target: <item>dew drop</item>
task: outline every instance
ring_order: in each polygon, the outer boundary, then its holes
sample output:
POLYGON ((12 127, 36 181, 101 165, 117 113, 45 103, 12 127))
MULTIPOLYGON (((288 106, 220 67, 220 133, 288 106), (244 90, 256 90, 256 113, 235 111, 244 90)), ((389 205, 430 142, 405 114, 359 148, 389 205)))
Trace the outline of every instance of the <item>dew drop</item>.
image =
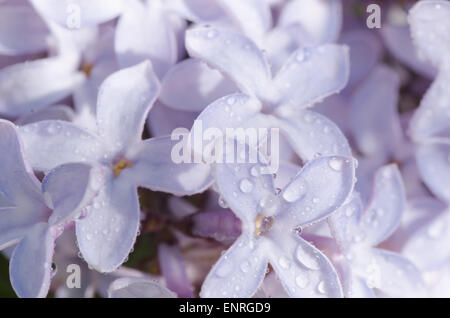
POLYGON ((253 183, 247 179, 243 179, 240 183, 240 190, 244 193, 250 193, 253 189, 253 183))
POLYGON ((250 263, 247 261, 245 261, 245 262, 241 264, 240 268, 243 273, 248 273, 248 272, 250 268, 250 263))
POLYGON ((232 96, 230 97, 228 97, 226 101, 229 106, 231 106, 235 104, 236 102, 236 98, 232 96))
POLYGON ((329 164, 330 168, 334 170, 335 171, 341 171, 343 167, 343 160, 342 160, 338 158, 334 157, 329 160, 329 164))
POLYGON ((256 177, 260 175, 260 170, 258 166, 253 166, 250 171, 251 175, 254 177, 256 177))
POLYGON ((228 204, 227 203, 224 199, 224 198, 220 196, 218 200, 218 204, 220 207, 225 209, 228 208, 228 204))
POLYGON ((325 294, 326 292, 326 286, 324 281, 320 281, 317 287, 319 293, 321 294, 325 294))
POLYGON ((301 247, 303 246, 298 246, 297 250, 295 255, 298 262, 303 265, 309 269, 314 270, 319 270, 320 268, 319 259, 313 254, 315 253, 310 253, 306 251, 301 247))

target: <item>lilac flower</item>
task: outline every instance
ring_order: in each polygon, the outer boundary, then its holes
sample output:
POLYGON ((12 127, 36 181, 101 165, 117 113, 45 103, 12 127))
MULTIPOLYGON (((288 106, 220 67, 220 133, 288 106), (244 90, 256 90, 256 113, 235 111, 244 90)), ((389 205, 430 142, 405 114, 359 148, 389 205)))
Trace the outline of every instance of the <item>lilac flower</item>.
POLYGON ((380 291, 386 295, 396 297, 403 297, 414 295, 421 287, 421 275, 417 268, 408 260, 398 254, 376 247, 387 239, 398 227, 406 203, 402 180, 396 165, 388 165, 377 170, 371 199, 365 209, 357 193, 353 195, 352 199, 328 219, 333 236, 343 257, 337 259, 343 276, 345 294, 349 297, 375 297, 375 290, 380 291))
MULTIPOLYGON (((410 123, 411 137, 417 143, 416 158, 417 164, 423 180, 433 194, 448 205, 450 202, 449 181, 450 173, 449 157, 450 151, 450 123, 449 119, 450 113, 450 97, 446 88, 450 77, 450 71, 447 58, 450 52, 448 45, 448 22, 446 17, 450 11, 449 3, 445 1, 420 1, 410 11, 408 19, 411 26, 412 37, 417 47, 439 70, 436 78, 422 100, 420 106, 416 111, 410 123)), ((443 265, 447 261, 450 250, 443 245, 445 245, 449 214, 447 208, 444 212, 438 215, 432 220, 423 224, 422 228, 418 230, 405 246, 405 253, 416 260, 420 266, 426 270, 435 269, 443 265), (432 250, 439 249, 440 253, 429 254, 429 246, 433 246, 432 250)))
POLYGON ((298 155, 305 160, 310 160, 319 154, 352 156, 346 139, 336 125, 321 115, 304 109, 344 87, 348 78, 348 51, 343 47, 330 44, 315 48, 303 48, 294 53, 287 61, 276 77, 272 78, 269 68, 262 53, 251 40, 241 35, 230 31, 211 28, 196 28, 187 32, 186 39, 187 48, 191 56, 197 57, 218 69, 232 79, 244 94, 229 95, 216 101, 207 107, 197 119, 202 121, 204 127, 230 128, 238 125, 246 127, 278 127, 298 155))
MULTIPOLYGON (((45 26, 45 38, 36 37, 42 41, 40 48, 42 53, 47 53, 48 57, 33 60, 7 66, 0 70, 0 114, 10 117, 17 117, 38 111, 72 94, 82 84, 88 82, 85 75, 78 69, 81 63, 86 73, 91 73, 92 65, 87 72, 86 62, 82 56, 92 44, 96 36, 96 29, 87 29, 72 31, 63 29, 49 21, 45 15, 39 16, 30 6, 25 3, 19 6, 1 7, 7 11, 11 9, 19 15, 17 19, 23 14, 30 15, 36 24, 45 26)), ((22 39, 30 36, 31 30, 26 28, 16 30, 13 36, 22 39)), ((0 43, 5 40, 0 37, 0 43)), ((8 43, 3 43, 2 45, 8 45, 8 43)))
POLYGON ((236 215, 242 220, 242 234, 213 267, 202 286, 201 297, 250 297, 255 293, 264 278, 268 262, 272 265, 288 294, 293 297, 340 297, 342 293, 337 274, 326 257, 318 250, 301 238, 298 234, 302 227, 306 227, 325 218, 342 205, 353 189, 354 166, 352 160, 344 157, 331 156, 318 158, 306 164, 298 175, 277 196, 273 184, 272 176, 260 174, 256 171, 262 168, 262 164, 215 164, 214 173, 218 191, 236 215))
POLYGON ((172 162, 170 155, 173 144, 169 137, 156 138, 142 141, 141 134, 146 116, 158 94, 159 83, 148 61, 136 66, 116 72, 106 79, 100 88, 97 109, 97 120, 98 134, 93 134, 67 122, 57 121, 44 121, 22 127, 21 132, 27 154, 33 167, 38 170, 46 171, 57 165, 69 162, 87 162, 104 167, 106 183, 84 218, 76 222, 77 239, 81 253, 87 262, 96 269, 103 272, 113 271, 124 262, 134 243, 139 227, 139 204, 137 194, 137 186, 142 186, 159 191, 164 191, 180 195, 202 192, 209 186, 209 167, 202 165, 188 164, 177 165, 172 162))
POLYGON ((102 181, 101 170, 81 163, 63 165, 50 172, 43 180, 42 187, 24 160, 21 143, 14 125, 8 121, 0 120, 0 139, 1 147, 5 152, 3 168, 0 175, 0 186, 2 201, 0 227, 0 249, 16 245, 10 261, 10 277, 13 288, 20 297, 46 297, 52 275, 52 260, 54 252, 55 240, 62 232, 65 226, 81 213, 83 208, 93 199, 100 189, 102 181))

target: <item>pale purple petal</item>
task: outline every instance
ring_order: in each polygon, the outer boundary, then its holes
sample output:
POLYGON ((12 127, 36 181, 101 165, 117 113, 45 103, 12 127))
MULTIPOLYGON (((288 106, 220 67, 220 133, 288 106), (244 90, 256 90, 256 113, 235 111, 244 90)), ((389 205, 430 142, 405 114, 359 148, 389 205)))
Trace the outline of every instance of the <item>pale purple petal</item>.
MULTIPOLYGON (((222 130, 225 134, 227 128, 232 128, 244 125, 263 108, 262 107, 261 103, 256 99, 244 94, 233 94, 221 98, 208 105, 196 119, 200 123, 203 130, 210 128, 214 128, 222 130)), ((191 130, 191 134, 195 139, 195 125, 191 130)))
POLYGON ((435 136, 442 137, 450 137, 450 99, 447 86, 450 80, 450 69, 442 69, 435 80, 425 94, 421 101, 420 106, 415 112, 410 122, 410 130, 412 139, 420 143, 424 138, 435 136))
POLYGON ((67 96, 83 81, 84 77, 81 73, 75 72, 75 66, 69 57, 63 56, 58 57, 54 57, 11 65, 0 70, 0 114, 15 117, 28 113, 36 111, 52 104, 67 96))
POLYGON ((118 71, 107 78, 103 83, 99 91, 97 107, 97 117, 99 132, 100 136, 106 141, 113 150, 119 151, 136 143, 141 140, 141 137, 147 115, 158 95, 159 91, 159 82, 154 73, 150 62, 146 61, 138 65, 118 71))
MULTIPOLYGON (((367 76, 375 65, 377 65, 382 56, 383 52, 382 44, 378 37, 373 33, 369 31, 356 30, 354 31, 348 31, 341 36, 340 42, 349 46, 350 52, 350 76, 348 86, 352 87, 357 84, 367 76)), ((383 26, 382 31, 385 29, 383 26)))
POLYGON ((378 170, 375 175, 374 186, 372 192, 372 196, 368 205, 362 215, 360 221, 365 233, 364 242, 372 246, 375 246, 387 239, 398 227, 406 205, 406 200, 402 178, 396 165, 392 164, 383 167, 378 170))
POLYGON ((20 5, 14 6, 3 4, 0 8, 0 53, 3 55, 16 55, 31 54, 45 51, 47 48, 46 38, 49 32, 44 22, 30 6, 20 5))
POLYGON ((328 96, 340 91, 347 85, 350 71, 349 52, 346 46, 331 44, 328 44, 317 47, 306 47, 298 50, 292 54, 275 77, 275 84, 281 96, 280 105, 287 105, 302 108, 309 107, 328 96))
POLYGON ((5 248, 15 243, 24 236, 31 227, 38 222, 46 221, 50 212, 46 205, 40 189, 40 185, 37 179, 32 173, 28 164, 24 162, 21 143, 18 138, 15 126, 11 123, 0 119, 0 147, 5 153, 2 159, 3 164, 0 167, 0 190, 2 207, 0 207, 0 249, 5 248))
POLYGON ((167 8, 172 11, 191 21, 200 23, 203 22, 211 22, 219 20, 224 18, 224 12, 222 7, 216 1, 206 0, 172 0, 167 2, 167 8))
POLYGON ((164 78, 162 84, 160 98, 161 102, 172 108, 183 111, 188 111, 192 112, 201 111, 209 104, 222 97, 238 90, 233 83, 224 77, 216 70, 210 68, 202 61, 195 59, 188 59, 183 61, 171 68, 164 78))
POLYGON ((248 236, 244 234, 236 240, 236 242, 225 252, 211 270, 203 283, 200 296, 204 298, 223 298, 238 297, 240 298, 253 296, 262 282, 266 273, 267 265, 267 259, 264 254, 263 250, 255 240, 254 236, 248 236))
POLYGON ((80 163, 64 164, 56 168, 49 172, 43 180, 42 185, 42 191, 46 197, 51 203, 53 210, 52 214, 49 220, 49 225, 54 225, 63 224, 80 214, 84 208, 88 205, 97 194, 103 185, 103 173, 101 167, 93 167, 89 165, 80 163))
POLYGON ((137 194, 137 187, 127 182, 122 177, 118 179, 107 179, 105 187, 93 201, 92 205, 88 208, 87 215, 83 218, 76 221, 76 233, 79 248, 85 260, 96 270, 102 272, 111 272, 118 268, 127 258, 135 242, 139 226, 139 204, 137 194))
POLYGON ((380 31, 387 49, 400 61, 418 73, 431 79, 436 76, 436 69, 429 62, 425 61, 419 57, 410 34, 410 29, 408 25, 388 25, 383 26, 380 31))
POLYGON ((359 195, 356 191, 354 191, 351 198, 340 208, 328 218, 328 223, 330 227, 330 231, 337 244, 341 247, 347 249, 355 243, 361 242, 362 238, 359 234, 360 231, 359 226, 360 226, 359 222, 361 214, 363 210, 363 204, 359 195))
POLYGON ((217 211, 211 211, 196 213, 190 219, 192 226, 192 233, 198 236, 208 238, 212 238, 218 241, 226 244, 235 241, 241 233, 242 225, 241 221, 234 214, 231 210, 219 210, 217 211))
POLYGON ((186 32, 186 47, 191 57, 198 58, 202 60, 228 77, 245 93, 253 96, 257 96, 262 99, 272 100, 275 93, 271 84, 271 74, 270 69, 263 54, 257 46, 249 39, 239 33, 228 30, 204 27, 198 27, 186 32))
POLYGON ((364 277, 369 287, 378 290, 391 297, 415 297, 419 296, 422 289, 422 279, 421 274, 417 267, 407 259, 395 253, 379 249, 370 249, 359 255, 358 262, 359 262, 357 271, 360 276, 364 277))
POLYGON ((450 202, 450 157, 450 141, 443 143, 428 143, 419 146, 416 152, 416 161, 423 180, 432 193, 445 202, 450 202))
POLYGON ((104 148, 98 137, 85 131, 70 123, 62 121, 43 121, 36 123, 27 125, 20 128, 19 132, 24 144, 24 150, 31 165, 34 169, 42 171, 47 171, 65 163, 80 162, 96 162, 103 157, 104 148))
POLYGON ((294 110, 288 108, 278 111, 280 118, 276 120, 281 131, 297 154, 305 161, 311 160, 320 155, 334 155, 351 156, 352 152, 347 140, 341 131, 332 121, 318 113, 307 110, 294 110))
POLYGON ((172 156, 172 152, 177 142, 168 137, 159 137, 146 140, 135 146, 127 156, 132 163, 131 167, 123 171, 135 184, 141 186, 157 191, 162 191, 172 193, 176 195, 190 195, 204 191, 212 184, 211 169, 209 165, 202 163, 175 163, 172 156))
POLYGON ((450 259, 450 250, 448 247, 448 241, 450 238, 450 215, 448 207, 447 209, 435 216, 430 220, 426 220, 414 234, 409 239, 402 250, 403 255, 411 259, 420 269, 428 271, 438 269, 447 264, 450 259))
POLYGON ((168 16, 161 2, 155 1, 151 1, 143 3, 137 0, 130 0, 119 20, 116 31, 115 48, 118 60, 122 68, 133 66, 146 60, 150 60, 158 77, 162 78, 169 68, 176 63, 177 57, 177 44, 174 31, 168 16))
POLYGON ((277 218, 286 226, 292 229, 296 227, 310 224, 318 221, 328 216, 334 211, 342 206, 353 190, 355 168, 353 159, 345 157, 333 156, 324 156, 307 163, 297 175, 283 190, 280 195, 282 199, 277 218))
POLYGON ((162 274, 164 277, 166 285, 170 290, 176 293, 178 297, 183 298, 190 298, 194 297, 193 291, 193 287, 187 276, 186 269, 180 248, 177 246, 170 246, 163 243, 158 246, 158 258, 162 274))
POLYGON ((264 1, 256 0, 249 0, 245 1, 237 0, 216 0, 221 6, 234 23, 236 25, 240 28, 243 34, 254 40, 257 44, 262 44, 266 33, 272 26, 272 17, 270 7, 264 1))
POLYGON ((157 100, 149 113, 147 121, 147 127, 150 132, 152 137, 158 137, 172 134, 173 131, 178 128, 185 128, 188 130, 193 126, 194 120, 200 115, 196 112, 189 112, 176 110, 165 105, 158 101, 157 100))
POLYGON ((448 19, 450 12, 450 3, 443 1, 434 1, 420 1, 409 11, 408 20, 411 27, 411 32, 414 43, 422 54, 436 66, 437 66, 446 62, 450 53, 450 34, 448 31, 450 27, 450 23, 448 19))
MULTIPOLYGON (((224 163, 218 163, 214 164, 213 171, 218 191, 224 201, 241 220, 243 222, 243 226, 252 231, 254 225, 254 221, 259 211, 273 208, 275 191, 273 183, 273 178, 271 174, 263 173, 267 166, 261 162, 259 157, 255 163, 240 163, 235 160, 226 160, 227 154, 224 154, 224 163)), ((256 150, 246 145, 237 155, 236 158, 250 158, 251 155, 256 150)), ((246 162, 252 162, 250 159, 246 162)))
POLYGON ((37 223, 28 233, 24 239, 20 242, 13 252, 10 262, 10 277, 11 283, 16 293, 19 297, 30 298, 41 298, 46 297, 50 286, 52 263, 52 259, 54 251, 54 243, 55 237, 47 223, 37 223))
POLYGON ((343 296, 342 288, 336 271, 327 257, 316 248, 298 236, 295 231, 289 233, 284 229, 275 229, 269 233, 272 240, 265 240, 264 244, 268 245, 269 252, 269 262, 275 271, 287 293, 292 297, 307 298, 314 297, 318 298, 329 297, 337 298, 343 296))
POLYGON ((21 117, 16 120, 16 125, 25 125, 47 120, 60 120, 70 122, 74 119, 74 113, 72 109, 65 105, 55 105, 33 113, 27 114, 21 117))
POLYGON ((298 23, 304 27, 310 35, 312 41, 309 45, 316 45, 336 41, 340 33, 342 22, 342 3, 338 0, 294 0, 288 2, 284 7, 281 14, 279 23, 282 27, 294 23, 298 23))
POLYGON ((403 134, 397 109, 399 96, 400 80, 396 72, 389 68, 381 65, 374 69, 366 79, 358 86, 351 99, 350 106, 350 116, 352 135, 358 147, 358 150, 368 157, 374 156, 379 157, 382 162, 386 162, 395 155, 399 144, 404 143, 403 138, 403 134))

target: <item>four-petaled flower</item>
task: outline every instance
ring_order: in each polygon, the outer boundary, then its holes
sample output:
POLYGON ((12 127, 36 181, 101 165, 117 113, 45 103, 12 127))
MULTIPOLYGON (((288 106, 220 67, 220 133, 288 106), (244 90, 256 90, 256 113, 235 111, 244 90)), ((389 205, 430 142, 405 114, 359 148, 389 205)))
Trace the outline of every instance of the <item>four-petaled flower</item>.
POLYGON ((342 297, 342 291, 338 276, 330 261, 316 248, 300 237, 301 228, 324 219, 343 204, 352 191, 354 183, 354 166, 353 159, 337 156, 324 156, 308 162, 289 184, 278 195, 273 184, 273 175, 260 173, 265 164, 216 164, 213 168, 218 191, 233 211, 242 220, 242 234, 222 256, 209 273, 203 284, 201 293, 201 297, 250 297, 254 295, 265 276, 269 262, 277 274, 288 294, 294 297, 342 297))

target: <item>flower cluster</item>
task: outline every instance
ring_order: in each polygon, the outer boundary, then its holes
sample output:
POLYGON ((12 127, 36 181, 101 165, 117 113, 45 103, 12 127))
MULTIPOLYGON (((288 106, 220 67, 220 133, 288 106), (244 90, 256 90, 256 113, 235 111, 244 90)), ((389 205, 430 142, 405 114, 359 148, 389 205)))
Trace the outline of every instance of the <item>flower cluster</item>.
POLYGON ((450 78, 450 2, 442 0, 386 1, 368 6, 380 10, 370 14, 366 1, 316 0, 5 0, 0 3, 0 246, 2 261, 9 259, 9 280, 17 297, 94 297, 381 297, 450 297, 450 139, 450 94, 446 86, 450 78), (380 20, 376 29, 366 19, 380 20))

